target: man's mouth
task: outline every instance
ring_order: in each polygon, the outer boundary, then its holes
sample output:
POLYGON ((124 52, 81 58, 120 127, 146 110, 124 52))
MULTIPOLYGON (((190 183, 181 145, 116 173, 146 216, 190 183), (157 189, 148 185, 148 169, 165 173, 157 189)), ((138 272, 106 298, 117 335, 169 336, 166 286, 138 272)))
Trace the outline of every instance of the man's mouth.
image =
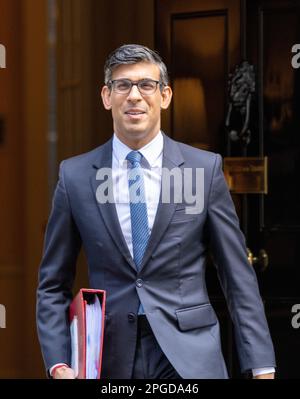
POLYGON ((126 114, 133 115, 139 115, 145 113, 143 112, 126 112, 126 114))
POLYGON ((145 111, 141 110, 129 110, 125 112, 125 114, 130 115, 140 115, 145 114, 145 111))

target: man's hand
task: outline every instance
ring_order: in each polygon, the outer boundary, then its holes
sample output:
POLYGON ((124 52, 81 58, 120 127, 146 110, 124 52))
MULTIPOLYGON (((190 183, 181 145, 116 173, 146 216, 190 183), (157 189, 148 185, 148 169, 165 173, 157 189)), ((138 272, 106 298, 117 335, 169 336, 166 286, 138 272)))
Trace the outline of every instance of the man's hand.
POLYGON ((269 374, 264 374, 258 375, 252 378, 255 379, 274 379, 275 377, 275 373, 267 373, 269 374))
POLYGON ((69 367, 65 366, 61 366, 63 367, 58 367, 54 372, 53 378, 56 379, 75 379, 75 374, 73 369, 69 367))

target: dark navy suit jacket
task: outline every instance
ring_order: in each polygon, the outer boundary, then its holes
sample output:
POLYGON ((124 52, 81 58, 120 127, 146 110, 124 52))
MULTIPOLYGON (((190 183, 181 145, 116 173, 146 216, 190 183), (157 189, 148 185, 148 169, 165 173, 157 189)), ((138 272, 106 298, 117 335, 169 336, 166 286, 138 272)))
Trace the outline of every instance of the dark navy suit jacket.
POLYGON ((138 273, 121 231, 114 203, 99 204, 95 195, 100 182, 96 180, 97 169, 112 166, 112 140, 90 152, 61 162, 59 179, 53 200, 53 205, 46 233, 43 259, 40 268, 37 298, 37 322, 39 338, 45 363, 47 369, 59 362, 70 364, 70 338, 68 318, 68 308, 71 300, 78 253, 82 244, 87 258, 90 287, 107 290, 107 309, 105 329, 102 377, 115 378, 130 378, 134 360, 137 332, 136 314, 141 300, 154 334, 163 351, 180 376, 184 378, 228 378, 227 372, 221 349, 219 323, 208 296, 205 280, 206 259, 209 247, 212 251, 215 263, 235 329, 236 344, 242 371, 262 367, 275 365, 274 353, 254 270, 248 263, 244 237, 239 228, 239 222, 222 171, 222 161, 220 155, 176 142, 164 134, 163 167, 169 169, 204 168, 204 208, 200 214, 186 214, 184 203, 168 203, 160 201, 149 242, 138 273))

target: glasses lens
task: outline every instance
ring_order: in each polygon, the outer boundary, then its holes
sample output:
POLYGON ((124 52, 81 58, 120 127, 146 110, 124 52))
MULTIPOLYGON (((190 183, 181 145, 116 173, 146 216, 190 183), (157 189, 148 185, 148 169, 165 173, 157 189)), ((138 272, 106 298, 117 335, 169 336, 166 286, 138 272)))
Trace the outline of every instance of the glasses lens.
POLYGON ((146 79, 141 81, 140 81, 138 85, 139 87, 140 92, 144 94, 151 94, 155 92, 157 85, 156 81, 148 79, 146 79))
POLYGON ((131 83, 130 80, 121 79, 113 82, 113 87, 115 91, 121 93, 125 93, 129 92, 131 87, 131 83))

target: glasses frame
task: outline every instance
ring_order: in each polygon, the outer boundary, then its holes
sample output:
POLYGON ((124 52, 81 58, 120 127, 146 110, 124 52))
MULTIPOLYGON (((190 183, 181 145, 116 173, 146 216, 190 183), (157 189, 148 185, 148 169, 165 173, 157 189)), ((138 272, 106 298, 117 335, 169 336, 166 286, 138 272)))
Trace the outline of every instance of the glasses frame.
POLYGON ((111 90, 118 94, 124 95, 128 95, 131 91, 133 86, 137 86, 138 89, 140 94, 144 96, 151 95, 152 95, 156 92, 158 84, 159 84, 160 88, 160 90, 162 90, 164 86, 165 86, 161 80, 148 79, 148 78, 137 80, 139 81, 132 81, 129 79, 123 78, 125 79, 117 79, 108 81, 107 85, 110 86, 111 90), (153 92, 149 93, 147 93, 141 92, 139 85, 141 82, 145 82, 146 81, 156 82, 156 86, 153 92), (131 85, 128 91, 126 92, 124 92, 116 91, 114 87, 114 82, 118 82, 116 81, 125 81, 130 83, 131 85))

